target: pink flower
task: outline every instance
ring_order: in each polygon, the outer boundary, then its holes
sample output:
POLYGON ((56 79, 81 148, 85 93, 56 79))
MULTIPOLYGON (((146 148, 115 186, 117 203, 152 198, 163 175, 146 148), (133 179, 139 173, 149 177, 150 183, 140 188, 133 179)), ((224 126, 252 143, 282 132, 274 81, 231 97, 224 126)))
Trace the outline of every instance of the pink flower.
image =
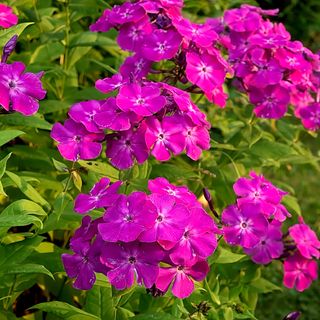
POLYGON ((141 86, 138 84, 129 84, 121 87, 118 95, 116 99, 116 102, 120 109, 126 112, 131 111, 139 115, 144 116, 149 116, 157 112, 162 109, 166 105, 166 101, 165 97, 161 96, 161 92, 159 88, 155 85, 149 84, 151 85, 141 86))
POLYGON ((120 71, 123 76, 123 77, 128 78, 133 77, 137 80, 141 79, 146 76, 149 72, 152 62, 144 58, 140 55, 139 54, 135 54, 134 56, 126 58, 124 62, 120 67, 120 71))
POLYGON ((268 223, 266 219, 262 213, 259 205, 249 203, 245 203, 238 207, 235 205, 228 206, 222 213, 222 221, 224 225, 223 229, 224 235, 226 242, 232 245, 240 245, 245 248, 252 248, 259 243, 261 237, 265 236, 267 231, 268 223))
POLYGON ((15 62, 11 64, 0 63, 0 104, 6 111, 13 110, 18 111, 24 115, 29 116, 34 114, 38 111, 39 105, 38 100, 44 99, 46 92, 43 88, 40 80, 43 74, 43 73, 34 74, 29 72, 25 73, 25 65, 21 62, 15 62))
POLYGON ((110 78, 106 78, 97 80, 95 84, 96 89, 97 89, 103 93, 109 93, 113 91, 117 90, 123 85, 127 83, 127 82, 123 77, 121 74, 115 74, 110 78))
POLYGON ((134 120, 138 120, 136 115, 132 112, 124 112, 117 106, 115 97, 111 97, 106 100, 104 104, 101 105, 99 112, 94 115, 94 121, 99 127, 119 131, 129 130, 131 127, 131 122, 134 122, 134 120))
POLYGON ((94 23, 90 25, 90 31, 94 32, 98 32, 98 31, 102 32, 106 32, 110 30, 110 29, 114 27, 114 24, 110 22, 109 18, 110 16, 111 11, 110 9, 106 9, 105 11, 104 9, 103 15, 94 23))
POLYGON ((201 56, 196 53, 191 52, 186 54, 187 63, 186 74, 189 81, 198 86, 205 92, 210 92, 214 90, 219 85, 223 84, 225 77, 226 73, 224 68, 219 61, 216 56, 203 53, 201 56))
POLYGON ((135 159, 140 165, 147 159, 149 154, 148 149, 145 142, 145 125, 140 125, 139 129, 132 130, 132 129, 113 134, 107 136, 107 148, 106 153, 107 157, 111 158, 111 163, 116 167, 122 170, 127 169, 133 166, 135 159))
POLYGON ((142 6, 136 3, 132 3, 126 2, 123 4, 114 6, 111 11, 108 18, 109 18, 110 23, 115 24, 122 24, 130 22, 137 22, 143 17, 147 14, 146 13, 142 6))
POLYGON ((299 216, 299 224, 294 225, 289 228, 289 234, 295 242, 300 253, 303 257, 307 259, 311 259, 314 257, 318 259, 320 258, 320 242, 315 232, 306 224, 304 222, 303 218, 299 216))
POLYGON ((167 291, 171 283, 173 283, 172 290, 173 295, 181 299, 188 298, 186 297, 190 296, 194 289, 194 284, 193 280, 202 281, 205 277, 209 271, 209 267, 206 261, 199 259, 195 258, 191 260, 175 259, 171 259, 174 266, 167 268, 160 268, 158 276, 156 280, 156 287, 162 291, 167 291))
POLYGON ((150 195, 150 199, 156 208, 157 216, 153 227, 145 231, 140 235, 139 240, 143 242, 158 242, 161 246, 167 250, 172 248, 180 239, 184 232, 184 227, 188 220, 190 214, 187 208, 183 205, 176 202, 174 196, 155 194, 150 195))
POLYGON ((59 123, 55 123, 52 129, 51 134, 51 138, 59 142, 58 149, 62 156, 66 159, 72 161, 77 161, 80 159, 88 160, 89 159, 93 159, 99 156, 101 152, 102 148, 100 141, 103 140, 105 135, 101 133, 92 133, 88 132, 82 124, 77 123, 70 119, 67 119, 63 125, 59 123))
POLYGON ((302 256, 297 252, 294 255, 287 258, 284 263, 284 277, 283 282, 286 287, 291 288, 295 287, 297 291, 301 292, 308 288, 311 285, 312 281, 316 280, 318 276, 318 266, 316 261, 307 259, 302 256))
POLYGON ((155 208, 153 205, 148 199, 145 193, 141 192, 132 192, 129 196, 121 195, 119 197, 112 207, 108 208, 104 216, 104 223, 100 223, 98 227, 99 232, 103 240, 113 242, 121 241, 126 242, 135 241, 143 231, 153 228, 157 214, 155 208))
POLYGON ((261 16, 257 13, 248 9, 249 8, 242 8, 238 9, 233 9, 225 11, 224 17, 224 21, 228 26, 231 29, 238 32, 253 31, 257 30, 259 28, 262 21, 261 16))
POLYGON ((0 26, 4 28, 9 28, 12 26, 17 24, 18 22, 18 18, 13 12, 12 8, 4 4, 0 4, 0 26))
POLYGON ((101 257, 100 259, 102 264, 111 269, 107 274, 110 283, 118 290, 122 290, 130 287, 133 285, 135 276, 136 275, 138 284, 140 285, 144 284, 149 289, 156 281, 159 271, 158 265, 164 255, 163 251, 160 246, 154 243, 149 244, 136 242, 126 243, 110 243, 106 242, 103 247, 101 257))
POLYGON ((169 159, 171 155, 170 152, 171 151, 176 155, 182 152, 185 147, 185 138, 183 134, 183 128, 178 118, 174 116, 164 117, 161 122, 155 117, 151 117, 147 119, 147 128, 145 136, 146 146, 147 144, 148 149, 152 150, 151 152, 157 160, 161 161, 165 161, 169 159))
POLYGON ((118 181, 110 185, 110 180, 105 177, 95 184, 88 194, 80 194, 76 197, 75 202, 74 210, 77 212, 82 214, 90 211, 94 209, 99 208, 107 207, 113 204, 119 197, 118 190, 123 182, 118 181))
POLYGON ((91 101, 80 102, 73 105, 71 107, 68 113, 71 119, 75 121, 75 122, 82 123, 89 132, 96 133, 102 133, 102 131, 97 125, 94 119, 95 115, 99 112, 101 107, 102 101, 90 100, 91 101))
POLYGON ((143 44, 140 50, 141 55, 147 59, 153 61, 159 61, 173 58, 177 53, 181 43, 182 38, 176 31, 172 29, 167 30, 155 29, 151 34, 146 36, 143 44))
POLYGON ((299 115, 300 115, 303 126, 309 130, 311 130, 315 131, 320 129, 320 103, 314 103, 310 105, 299 109, 299 115))

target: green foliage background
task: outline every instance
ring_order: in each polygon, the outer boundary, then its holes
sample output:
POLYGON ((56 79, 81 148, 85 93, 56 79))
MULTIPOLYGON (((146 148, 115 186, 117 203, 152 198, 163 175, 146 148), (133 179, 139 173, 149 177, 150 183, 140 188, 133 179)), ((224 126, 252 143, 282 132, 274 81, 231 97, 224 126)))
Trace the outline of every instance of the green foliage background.
MULTIPOLYGON (((319 180, 319 139, 317 135, 306 132, 291 114, 276 122, 254 118, 246 98, 229 88, 230 99, 227 108, 223 110, 211 105, 203 98, 194 97, 213 125, 211 132, 212 148, 196 163, 183 156, 177 157, 162 165, 152 158, 144 165, 121 173, 109 165, 104 155, 97 161, 70 163, 62 159, 49 135, 52 123, 65 120, 69 106, 77 101, 106 98, 93 88, 96 79, 113 75, 127 54, 119 49, 114 30, 104 34, 90 33, 87 28, 101 14, 102 10, 122 1, 84 0, 13 0, 6 2, 19 13, 20 24, 6 31, 0 31, 0 48, 14 33, 21 33, 16 51, 9 61, 22 60, 32 72, 45 71, 43 82, 48 92, 47 99, 41 102, 39 113, 29 118, 14 114, 0 114, 0 302, 0 319, 15 319, 22 316, 26 319, 180 319, 282 319, 288 312, 299 309, 303 312, 303 319, 318 320, 320 312, 319 300, 320 292, 319 281, 302 294, 283 288, 281 265, 276 263, 270 267, 260 267, 250 262, 239 250, 219 249, 210 259, 211 271, 206 282, 188 299, 180 301, 168 295, 155 300, 141 288, 119 292, 112 290, 103 277, 99 277, 96 286, 88 293, 74 290, 65 275, 60 258, 61 253, 68 252, 68 241, 82 218, 73 212, 72 204, 74 197, 81 191, 86 193, 101 175, 106 175, 114 181, 120 178, 127 181, 128 191, 145 190, 147 179, 162 176, 177 184, 185 184, 200 197, 202 188, 207 187, 212 193, 218 212, 234 201, 232 185, 239 176, 248 174, 251 169, 261 172, 274 183, 291 194, 284 201, 293 214, 293 222, 301 213, 319 234, 320 229, 319 180), (37 312, 27 309, 39 303, 37 312), (211 306, 207 314, 204 306, 211 306)), ((281 6, 282 10, 278 19, 286 24, 295 39, 300 39, 314 50, 319 49, 320 13, 318 0, 267 1, 257 1, 266 8, 281 6)), ((205 17, 221 15, 225 9, 238 6, 245 1, 238 0, 186 0, 185 15, 195 21, 202 21, 205 17)))

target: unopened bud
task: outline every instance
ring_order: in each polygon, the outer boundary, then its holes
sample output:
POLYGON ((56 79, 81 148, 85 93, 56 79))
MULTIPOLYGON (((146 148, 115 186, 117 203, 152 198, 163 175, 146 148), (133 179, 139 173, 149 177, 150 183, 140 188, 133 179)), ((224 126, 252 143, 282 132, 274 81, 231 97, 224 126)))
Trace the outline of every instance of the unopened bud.
POLYGON ((8 58, 11 54, 15 48, 17 43, 18 36, 16 35, 14 35, 5 45, 3 49, 2 57, 1 62, 2 63, 6 63, 6 62, 8 58))

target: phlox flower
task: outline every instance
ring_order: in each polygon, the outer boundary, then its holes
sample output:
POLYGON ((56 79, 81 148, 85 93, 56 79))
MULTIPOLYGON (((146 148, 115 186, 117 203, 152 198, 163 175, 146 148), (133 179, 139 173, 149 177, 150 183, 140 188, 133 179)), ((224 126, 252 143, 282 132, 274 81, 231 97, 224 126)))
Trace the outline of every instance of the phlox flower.
POLYGON ((320 242, 315 232, 306 224, 304 222, 303 218, 299 216, 299 224, 294 225, 289 228, 289 234, 294 241, 297 246, 297 248, 302 256, 307 259, 311 259, 314 257, 318 259, 320 258, 320 242))
POLYGON ((124 4, 120 5, 113 6, 113 7, 109 15, 108 20, 114 25, 127 23, 130 22, 136 22, 140 20, 146 13, 143 7, 141 6, 137 3, 133 3, 125 2, 124 4))
POLYGON ((138 54, 135 54, 134 56, 126 58, 124 62, 120 67, 120 73, 126 78, 134 77, 134 79, 138 80, 143 78, 144 77, 149 73, 151 66, 152 62, 138 54))
POLYGON ((222 214, 222 221, 224 225, 223 230, 224 235, 226 242, 232 245, 240 245, 245 248, 252 248, 259 243, 261 237, 265 236, 268 228, 268 223, 266 219, 262 213, 259 205, 248 203, 244 203, 240 206, 232 205, 227 207, 222 214))
POLYGON ((314 130, 312 131, 319 130, 320 128, 320 103, 314 103, 310 105, 299 109, 299 115, 301 119, 303 126, 309 130, 314 130))
POLYGON ((96 89, 102 92, 102 93, 106 93, 106 94, 118 89, 123 85, 127 83, 127 80, 123 78, 124 77, 120 74, 115 74, 110 78, 106 78, 97 80, 95 84, 96 89))
POLYGON ((111 205, 121 196, 117 193, 122 183, 120 180, 110 185, 110 179, 105 177, 100 179, 100 181, 95 184, 88 194, 80 194, 76 197, 75 202, 74 210, 79 213, 85 213, 97 208, 107 207, 111 205))
POLYGON ((180 153, 184 150, 185 146, 185 137, 183 133, 183 127, 178 117, 174 116, 166 116, 160 122, 156 117, 152 117, 148 118, 146 122, 147 126, 145 137, 146 144, 148 148, 158 161, 164 161, 168 160, 171 156, 170 151, 176 155, 180 153))
POLYGON ((111 284, 118 290, 122 290, 130 287, 133 285, 135 276, 136 275, 138 284, 140 285, 144 284, 146 288, 150 288, 155 282, 159 272, 158 264, 162 259, 164 255, 163 251, 160 246, 154 243, 141 243, 137 242, 123 243, 114 243, 106 242, 103 247, 100 260, 102 264, 111 269, 107 274, 107 276, 111 284))
POLYGON ((44 99, 46 92, 43 88, 40 80, 43 74, 42 72, 37 74, 29 73, 31 72, 24 73, 25 69, 25 65, 21 62, 15 62, 11 64, 0 63, 0 104, 6 111, 12 110, 17 111, 27 116, 35 114, 39 108, 38 100, 44 99))
POLYGON ((65 121, 64 126, 60 123, 55 123, 50 134, 51 138, 58 142, 58 149, 61 155, 66 159, 70 161, 77 161, 80 159, 86 160, 93 159, 99 156, 102 150, 102 146, 100 142, 104 139, 105 135, 102 133, 89 133, 86 129, 81 123, 77 123, 70 119, 65 121))
POLYGON ((113 242, 121 241, 126 242, 130 242, 136 240, 142 232, 150 228, 154 225, 157 214, 154 206, 143 192, 133 192, 128 196, 120 195, 114 205, 108 208, 104 216, 104 222, 98 225, 99 232, 103 240, 113 242))
POLYGON ((206 261, 201 259, 195 258, 191 260, 186 260, 182 258, 178 259, 173 258, 172 261, 173 266, 165 268, 160 268, 158 276, 156 280, 156 287, 165 293, 167 291, 171 283, 173 283, 172 287, 172 291, 173 295, 181 299, 188 298, 186 297, 190 296, 194 289, 194 280, 198 281, 202 281, 205 277, 209 271, 209 267, 206 261))
POLYGON ((297 291, 301 292, 308 288, 311 285, 312 281, 316 280, 318 276, 318 266, 316 261, 307 259, 300 254, 297 251, 294 255, 287 258, 284 263, 284 277, 283 282, 286 287, 291 288, 295 287, 297 291))
POLYGON ((18 22, 18 17, 14 14, 12 9, 11 7, 4 4, 0 4, 0 26, 4 28, 9 28, 12 26, 17 24, 18 22))

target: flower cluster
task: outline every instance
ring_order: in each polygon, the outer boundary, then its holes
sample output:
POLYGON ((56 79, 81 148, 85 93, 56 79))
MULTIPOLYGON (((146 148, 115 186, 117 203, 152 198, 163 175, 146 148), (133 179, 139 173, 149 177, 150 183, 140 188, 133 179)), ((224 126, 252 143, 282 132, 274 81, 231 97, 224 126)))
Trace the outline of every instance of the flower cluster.
POLYGON ((8 58, 15 48, 17 41, 17 36, 13 36, 4 47, 0 64, 0 106, 9 112, 14 111, 18 112, 26 116, 34 115, 39 110, 39 104, 38 100, 44 99, 46 95, 46 91, 42 88, 41 77, 43 76, 43 72, 35 74, 29 72, 25 72, 25 65, 21 62, 15 62, 11 64, 6 63, 8 58))
POLYGON ((16 25, 18 22, 18 18, 13 12, 12 8, 4 4, 0 4, 0 26, 4 28, 9 28, 12 26, 16 25))
POLYGON ((295 108, 295 115, 301 119, 304 126, 312 131, 320 128, 319 107, 319 85, 320 57, 304 47, 300 41, 291 41, 290 35, 282 24, 273 23, 263 16, 277 14, 277 10, 263 10, 259 8, 243 4, 241 8, 228 10, 224 13, 223 22, 227 30, 223 32, 223 43, 227 47, 229 55, 229 63, 233 66, 235 74, 235 85, 242 91, 248 93, 250 102, 255 106, 254 112, 258 117, 278 119, 284 116, 290 102, 295 108))
POLYGON ((110 97, 102 102, 93 100, 79 103, 72 106, 69 112, 70 119, 66 120, 65 124, 55 123, 50 136, 59 142, 58 148, 63 157, 69 160, 92 159, 99 156, 102 148, 101 142, 107 140, 107 149, 106 154, 113 165, 120 169, 126 169, 133 166, 135 160, 140 164, 146 160, 150 153, 158 160, 165 161, 171 157, 171 153, 175 155, 179 154, 185 150, 187 155, 194 160, 199 159, 202 150, 210 148, 209 124, 206 120, 204 115, 192 101, 188 93, 164 83, 157 83, 145 80, 132 82, 120 75, 116 75, 111 78, 97 81, 97 88, 106 93, 112 90, 117 90, 117 97, 110 97), (105 135, 104 130, 112 130, 112 133, 105 135))
POLYGON ((317 277, 317 263, 314 259, 320 259, 320 243, 314 231, 303 221, 302 217, 299 218, 299 224, 290 227, 287 236, 281 232, 282 224, 286 218, 291 216, 284 206, 280 203, 283 197, 286 193, 275 186, 261 175, 250 172, 251 179, 240 177, 233 186, 233 188, 237 196, 237 203, 226 208, 222 213, 223 231, 226 242, 232 245, 239 245, 243 247, 245 253, 251 256, 252 260, 258 264, 267 264, 276 259, 284 260, 284 285, 290 288, 296 287, 297 291, 302 291, 308 288, 317 277))
POLYGON ((250 255, 255 263, 264 264, 268 264, 273 259, 278 258, 282 255, 284 248, 282 241, 281 223, 290 215, 284 206, 280 203, 283 197, 286 193, 275 186, 261 175, 251 172, 249 178, 239 178, 233 186, 235 192, 238 197, 236 204, 228 207, 223 211, 222 216, 223 228, 225 240, 232 245, 241 245, 246 253, 250 255))
POLYGON ((146 287, 166 292, 172 283, 172 293, 179 298, 184 298, 190 295, 194 288, 194 281, 202 281, 210 269, 205 259, 215 251, 217 244, 216 235, 219 231, 212 219, 205 211, 197 200, 196 196, 183 186, 177 187, 171 184, 164 178, 159 178, 149 181, 148 187, 151 193, 136 192, 126 195, 118 192, 121 185, 120 181, 110 184, 110 179, 102 178, 92 189, 89 194, 80 194, 75 200, 75 211, 82 214, 94 209, 101 208, 105 210, 103 216, 95 220, 91 220, 90 216, 85 216, 82 221, 82 225, 75 233, 70 242, 70 247, 75 254, 63 254, 62 259, 68 276, 77 279, 74 283, 75 288, 87 290, 91 288, 95 281, 95 272, 104 273, 115 288, 121 290, 132 286, 136 278, 137 283, 146 287))

